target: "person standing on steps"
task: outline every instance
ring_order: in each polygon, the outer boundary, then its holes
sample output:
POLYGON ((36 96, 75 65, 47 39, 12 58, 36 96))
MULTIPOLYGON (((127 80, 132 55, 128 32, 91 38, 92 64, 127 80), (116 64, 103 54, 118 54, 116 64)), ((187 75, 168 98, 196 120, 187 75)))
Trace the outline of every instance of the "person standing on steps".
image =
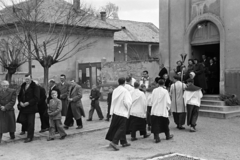
POLYGON ((87 121, 92 121, 92 118, 95 108, 96 110, 100 121, 101 120, 104 118, 99 104, 99 99, 101 95, 100 91, 99 90, 95 84, 92 87, 91 94, 90 92, 90 97, 89 97, 91 100, 91 107, 89 113, 89 119, 88 117, 87 121))
POLYGON ((32 79, 31 75, 27 74, 26 76, 25 74, 25 81, 21 86, 20 91, 18 97, 18 107, 20 111, 18 117, 17 122, 21 123, 23 128, 22 131, 24 131, 20 133, 21 135, 25 134, 25 131, 27 131, 27 139, 23 142, 26 143, 30 142, 32 141, 34 136, 35 120, 35 113, 37 112, 38 108, 37 104, 38 104, 40 97, 40 93, 39 88, 36 84, 36 83, 32 81, 32 79))
POLYGON ((159 135, 161 133, 165 133, 166 139, 169 140, 173 138, 173 135, 170 135, 169 124, 170 122, 168 116, 169 118, 169 112, 171 103, 170 98, 168 91, 164 88, 164 82, 166 82, 162 79, 160 79, 158 83, 159 83, 159 87, 154 89, 152 93, 152 100, 151 119, 151 131, 154 135, 155 143, 159 143, 161 141, 159 135))
POLYGON ((8 133, 9 131, 10 139, 15 139, 16 124, 16 120, 14 111, 14 107, 16 100, 16 92, 14 89, 10 89, 9 86, 9 82, 5 80, 1 82, 0 99, 0 144, 1 142, 3 133, 8 133))
POLYGON ((110 113, 112 116, 112 120, 108 131, 105 139, 110 141, 110 145, 115 151, 119 150, 118 144, 120 140, 120 142, 123 147, 127 147, 131 145, 126 141, 126 126, 127 120, 129 117, 129 113, 132 102, 132 99, 130 94, 128 90, 124 87, 125 83, 125 78, 124 77, 120 78, 119 77, 118 82, 119 86, 115 89, 114 89, 112 97, 112 103, 110 111, 110 113))

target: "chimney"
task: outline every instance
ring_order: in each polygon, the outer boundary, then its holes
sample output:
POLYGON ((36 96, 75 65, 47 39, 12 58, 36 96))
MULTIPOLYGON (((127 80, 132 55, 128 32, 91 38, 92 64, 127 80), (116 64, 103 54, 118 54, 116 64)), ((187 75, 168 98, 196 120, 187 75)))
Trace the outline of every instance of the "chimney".
POLYGON ((80 8, 80 0, 73 0, 73 7, 75 10, 79 10, 80 8))
POLYGON ((106 13, 107 12, 103 11, 101 13, 100 11, 101 19, 101 20, 106 21, 106 13))

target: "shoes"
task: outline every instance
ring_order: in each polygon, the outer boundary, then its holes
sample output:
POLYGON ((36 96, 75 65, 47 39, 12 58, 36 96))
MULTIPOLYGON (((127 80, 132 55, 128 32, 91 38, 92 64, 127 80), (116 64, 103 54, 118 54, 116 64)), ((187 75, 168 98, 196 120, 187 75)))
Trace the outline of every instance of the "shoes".
POLYGON ((103 120, 105 118, 99 118, 99 120, 103 120))
POLYGON ((170 136, 166 137, 166 140, 169 140, 173 138, 173 135, 168 135, 170 136))
POLYGON ((185 128, 186 127, 178 126, 179 131, 180 130, 184 130, 185 128))
POLYGON ((79 126, 75 129, 82 129, 83 127, 84 126, 79 126))
POLYGON ((123 146, 121 147, 127 147, 132 145, 130 143, 126 143, 121 145, 123 146))
POLYGON ((119 149, 117 145, 112 142, 111 141, 110 146, 116 151, 120 150, 119 149))
POLYGON ((105 119, 105 121, 109 121, 109 119, 105 119))
POLYGON ((51 141, 55 139, 53 138, 48 138, 47 141, 51 141))
POLYGON ((145 138, 146 138, 150 136, 152 134, 147 134, 142 137, 145 138))
POLYGON ((134 137, 133 138, 132 136, 131 141, 136 141, 138 139, 134 137))
POLYGON ((196 131, 195 127, 190 127, 190 132, 196 132, 196 131))
POLYGON ((24 135, 25 133, 25 131, 23 131, 18 135, 24 135))
POLYGON ((43 132, 49 131, 49 128, 45 128, 47 129, 42 129, 38 132, 40 133, 44 133, 43 132))
POLYGON ((32 141, 32 139, 31 138, 27 138, 24 142, 24 143, 28 143, 32 141))
POLYGON ((62 127, 65 129, 69 129, 69 127, 67 126, 62 127))
POLYGON ((65 135, 60 137, 59 139, 61 140, 66 139, 64 138, 68 135, 67 134, 65 135))
POLYGON ((155 143, 158 143, 162 141, 159 139, 155 139, 155 143))
POLYGON ((92 121, 92 119, 87 119, 87 121, 92 121))

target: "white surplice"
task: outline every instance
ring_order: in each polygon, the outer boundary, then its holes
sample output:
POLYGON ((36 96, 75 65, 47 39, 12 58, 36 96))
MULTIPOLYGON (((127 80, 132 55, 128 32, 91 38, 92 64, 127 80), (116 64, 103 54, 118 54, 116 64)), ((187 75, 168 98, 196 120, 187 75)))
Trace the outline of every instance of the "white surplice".
POLYGON ((134 91, 134 87, 130 86, 132 85, 126 84, 124 86, 130 93, 133 89, 134 91))
POLYGON ((169 113, 171 102, 169 94, 167 90, 160 86, 160 87, 157 88, 153 90, 152 95, 152 104, 151 115, 164 117, 168 118, 169 117, 169 113))
POLYGON ((187 91, 187 89, 184 93, 183 97, 184 99, 185 107, 187 104, 194 105, 200 107, 201 103, 201 99, 203 96, 202 92, 201 90, 193 91, 187 91))
POLYGON ((146 97, 144 93, 138 89, 134 89, 134 90, 130 92, 130 93, 132 97, 132 103, 130 111, 130 115, 141 118, 146 118, 147 104, 146 97))
POLYGON ((115 89, 114 90, 112 95, 112 99, 110 111, 110 115, 116 114, 116 115, 124 117, 129 118, 129 114, 130 108, 132 104, 132 100, 130 92, 124 87, 125 86, 120 85, 115 89))

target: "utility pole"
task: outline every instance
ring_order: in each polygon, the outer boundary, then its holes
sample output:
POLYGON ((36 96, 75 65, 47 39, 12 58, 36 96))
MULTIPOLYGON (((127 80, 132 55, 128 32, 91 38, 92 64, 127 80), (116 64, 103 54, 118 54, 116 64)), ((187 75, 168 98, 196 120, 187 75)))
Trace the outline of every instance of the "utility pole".
POLYGON ((30 37, 30 33, 28 33, 28 53, 29 67, 29 73, 32 77, 32 61, 31 56, 32 58, 31 53, 31 46, 30 37))

